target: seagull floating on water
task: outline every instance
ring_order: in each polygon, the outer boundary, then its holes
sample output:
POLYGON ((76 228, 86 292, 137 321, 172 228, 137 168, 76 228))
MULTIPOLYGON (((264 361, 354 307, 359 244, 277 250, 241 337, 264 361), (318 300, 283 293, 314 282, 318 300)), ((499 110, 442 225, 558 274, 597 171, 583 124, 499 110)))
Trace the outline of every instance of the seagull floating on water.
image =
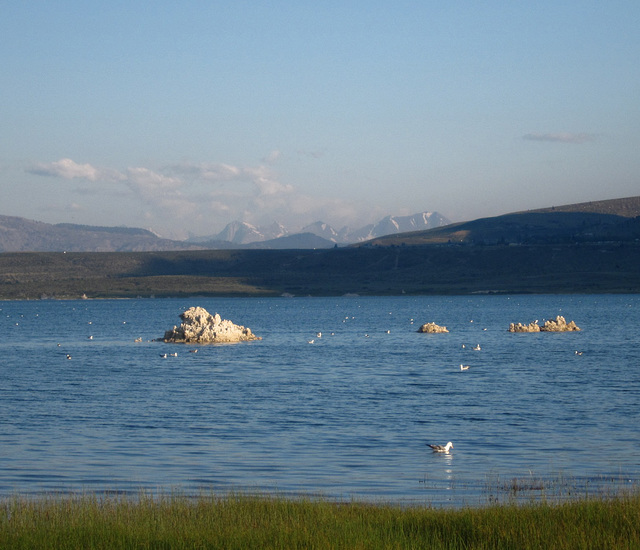
POLYGON ((469 369, 469 365, 466 365, 460 364, 460 370, 462 371, 467 370, 469 369))
POLYGON ((481 346, 479 345, 480 344, 476 345, 473 349, 477 351, 481 350, 481 346))
POLYGON ((428 444, 428 446, 432 448, 434 452, 439 453, 449 453, 450 448, 453 448, 453 444, 452 442, 448 442, 445 446, 428 444))

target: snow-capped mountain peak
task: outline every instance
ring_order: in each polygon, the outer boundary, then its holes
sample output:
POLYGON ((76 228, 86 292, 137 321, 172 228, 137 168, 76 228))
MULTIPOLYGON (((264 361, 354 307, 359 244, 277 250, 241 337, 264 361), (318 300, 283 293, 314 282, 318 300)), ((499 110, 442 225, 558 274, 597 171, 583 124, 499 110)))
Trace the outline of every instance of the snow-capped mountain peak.
POLYGON ((338 232, 330 225, 322 221, 318 221, 306 226, 298 231, 291 231, 281 224, 276 222, 264 227, 257 227, 245 222, 230 222, 214 239, 226 241, 236 244, 246 244, 265 241, 300 233, 311 233, 328 241, 339 244, 344 244, 360 242, 386 235, 432 228, 448 224, 450 221, 436 212, 422 212, 409 216, 387 216, 378 222, 353 230, 345 227, 338 232))
POLYGON ((328 224, 321 221, 318 221, 314 223, 306 226, 300 230, 300 233, 312 233, 318 236, 333 242, 340 242, 338 233, 328 224))

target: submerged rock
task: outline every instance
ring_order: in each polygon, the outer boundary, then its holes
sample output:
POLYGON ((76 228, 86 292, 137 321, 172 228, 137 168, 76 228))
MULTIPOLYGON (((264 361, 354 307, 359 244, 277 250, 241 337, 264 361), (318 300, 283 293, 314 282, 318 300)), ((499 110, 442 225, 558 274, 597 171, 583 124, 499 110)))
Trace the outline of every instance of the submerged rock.
POLYGON ((557 332, 580 331, 581 329, 576 325, 574 321, 567 323, 563 316, 558 315, 555 320, 547 320, 543 326, 538 325, 537 320, 527 325, 523 325, 522 323, 510 323, 509 332, 557 332))
POLYGON ((433 322, 423 324, 420 328, 419 328, 417 332, 422 333, 445 333, 449 332, 445 326, 440 326, 433 322))
POLYGON ((249 328, 237 325, 230 321, 222 319, 219 314, 212 315, 205 309, 201 307, 191 307, 179 316, 183 321, 179 327, 174 326, 172 330, 166 331, 162 340, 166 342, 185 343, 227 343, 262 339, 253 334, 249 328))

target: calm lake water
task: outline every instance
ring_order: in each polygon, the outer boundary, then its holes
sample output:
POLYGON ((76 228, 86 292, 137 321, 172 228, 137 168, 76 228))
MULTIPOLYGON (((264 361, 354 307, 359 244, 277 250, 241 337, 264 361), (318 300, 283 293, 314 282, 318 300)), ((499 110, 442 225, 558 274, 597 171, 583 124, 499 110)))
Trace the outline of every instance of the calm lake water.
POLYGON ((557 497, 638 487, 640 467, 640 297, 636 295, 573 296, 376 297, 237 299, 169 299, 0 302, 0 326, 3 336, 0 364, 0 496, 78 491, 177 492, 191 494, 237 491, 273 492, 284 495, 321 495, 328 498, 455 506, 485 504, 495 499, 557 497), (178 314, 194 304, 249 328, 263 340, 231 345, 199 346, 196 354, 189 346, 151 341, 180 322, 178 314), (558 314, 576 322, 583 331, 572 333, 508 334, 509 322, 543 321, 558 314), (449 334, 417 334, 420 324, 432 321, 450 328, 449 334), (433 454, 425 443, 455 443, 450 455, 433 454))

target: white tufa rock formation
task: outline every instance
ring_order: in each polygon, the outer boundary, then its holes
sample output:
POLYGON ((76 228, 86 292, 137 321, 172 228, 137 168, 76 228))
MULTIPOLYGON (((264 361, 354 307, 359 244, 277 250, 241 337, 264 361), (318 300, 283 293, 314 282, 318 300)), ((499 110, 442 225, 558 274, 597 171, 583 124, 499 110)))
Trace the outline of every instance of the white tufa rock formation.
POLYGON ((449 332, 445 326, 440 326, 433 322, 432 322, 421 325, 417 332, 422 333, 445 333, 449 332))
POLYGON ((207 343, 227 343, 262 339, 254 335, 250 329, 235 324, 229 320, 222 320, 219 314, 211 315, 206 309, 199 307, 191 307, 179 316, 183 321, 179 327, 174 326, 172 330, 166 331, 163 340, 165 342, 206 344, 207 343))
POLYGON ((567 323, 564 317, 558 315, 555 320, 547 320, 543 326, 538 325, 537 321, 531 323, 527 325, 523 325, 522 323, 510 323, 509 332, 559 332, 580 331, 581 329, 576 325, 574 321, 567 323))
POLYGON ((523 333, 540 332, 540 327, 537 322, 532 322, 527 325, 520 323, 511 323, 508 331, 514 333, 523 333))

